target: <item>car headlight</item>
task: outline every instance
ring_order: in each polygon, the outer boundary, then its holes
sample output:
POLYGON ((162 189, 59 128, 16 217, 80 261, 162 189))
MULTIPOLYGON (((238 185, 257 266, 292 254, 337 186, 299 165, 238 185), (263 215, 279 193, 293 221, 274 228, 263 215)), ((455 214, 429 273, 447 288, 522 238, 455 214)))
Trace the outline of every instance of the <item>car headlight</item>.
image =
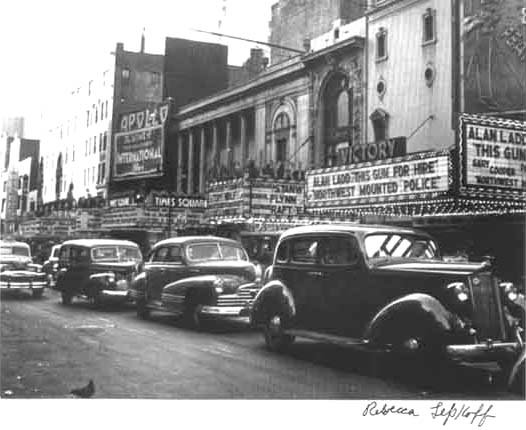
POLYGON ((510 301, 514 303, 517 299, 519 294, 517 287, 515 287, 513 283, 509 282, 503 282, 499 284, 499 286, 502 290, 505 298, 510 301))
POLYGON ((469 300, 469 289, 465 283, 461 282, 454 282, 447 285, 447 289, 453 293, 458 301, 462 303, 463 303, 469 300))
POLYGON ((256 281, 260 281, 262 277, 263 273, 262 267, 259 263, 255 265, 255 279, 256 281))
POLYGON ((224 285, 224 280, 219 278, 215 280, 213 285, 216 292, 216 293, 220 294, 223 293, 224 289, 223 287, 224 285))

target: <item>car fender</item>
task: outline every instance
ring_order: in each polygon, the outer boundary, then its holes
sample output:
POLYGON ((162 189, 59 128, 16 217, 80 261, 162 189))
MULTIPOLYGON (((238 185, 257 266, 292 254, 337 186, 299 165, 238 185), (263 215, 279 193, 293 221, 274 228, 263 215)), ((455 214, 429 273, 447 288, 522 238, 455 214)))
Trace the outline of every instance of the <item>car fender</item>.
POLYGON ((136 299, 139 298, 144 298, 146 294, 146 272, 141 272, 132 280, 129 289, 130 295, 136 299))
POLYGON ((462 326, 462 321, 455 315, 449 311, 435 298, 429 295, 420 293, 414 293, 400 298, 384 306, 374 317, 370 322, 367 327, 364 334, 364 339, 372 344, 383 344, 387 343, 402 332, 407 332, 413 329, 427 333, 431 333, 435 336, 437 340, 450 334, 457 328, 462 326))
POLYGON ((203 304, 211 302, 214 295, 214 293, 212 289, 215 281, 220 279, 221 275, 200 275, 198 276, 186 277, 168 284, 163 287, 162 292, 162 301, 171 301, 175 300, 184 304, 187 305, 198 303, 203 304))
POLYGON ((258 292, 252 303, 251 314, 250 320, 253 325, 258 325, 263 324, 269 312, 278 311, 282 313, 286 318, 292 319, 296 314, 296 308, 293 296, 289 288, 280 280, 272 280, 265 284, 258 292))

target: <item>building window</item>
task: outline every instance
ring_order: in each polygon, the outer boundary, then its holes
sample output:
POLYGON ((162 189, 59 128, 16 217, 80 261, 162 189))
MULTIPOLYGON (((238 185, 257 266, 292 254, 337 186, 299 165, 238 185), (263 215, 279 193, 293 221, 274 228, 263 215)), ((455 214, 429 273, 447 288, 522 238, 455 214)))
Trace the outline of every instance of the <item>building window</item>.
POLYGON ((98 121, 98 111, 97 107, 94 107, 95 113, 95 120, 94 120, 96 124, 98 121))
POLYGON ((88 86, 88 95, 91 95, 92 93, 92 91, 93 81, 89 81, 88 86))
POLYGON ((85 118, 87 118, 86 122, 86 126, 89 126, 90 124, 90 112, 88 109, 87 113, 87 117, 85 118))
POLYGON ((97 138, 96 134, 93 138, 93 153, 95 154, 97 150, 97 138))
POLYGON ((102 146, 103 142, 102 133, 100 133, 99 136, 99 152, 102 152, 102 146))
POLYGON ((92 182, 90 183, 95 183, 95 168, 93 165, 92 169, 92 173, 91 178, 92 176, 92 182))
POLYGON ((88 154, 88 150, 89 144, 87 139, 85 142, 85 156, 89 155, 88 154))
POLYGON ((100 105, 101 111, 100 116, 101 120, 104 119, 104 103, 101 103, 100 105))
POLYGON ((323 155, 322 162, 324 167, 328 167, 348 164, 348 149, 352 143, 353 138, 352 119, 352 101, 353 95, 352 88, 349 88, 348 77, 342 73, 337 73, 331 76, 326 85, 323 97, 323 155))
POLYGON ((107 145, 107 132, 104 132, 103 137, 103 151, 106 151, 107 145))
POLYGON ((101 168, 101 183, 104 183, 105 179, 105 163, 102 163, 101 168))
POLYGON ((389 114, 382 109, 377 109, 371 114, 370 118, 373 126, 374 138, 375 142, 385 141, 388 137, 388 133, 387 131, 389 114))
POLYGON ((275 120, 274 125, 275 149, 276 163, 286 163, 287 159, 289 137, 290 135, 290 117, 285 113, 283 112, 278 114, 275 120))
POLYGON ((376 61, 382 61, 388 59, 387 40, 387 30, 381 26, 376 35, 376 61))
POLYGON ((105 104, 106 119, 108 116, 108 101, 105 101, 104 105, 105 104))
POLYGON ((151 75, 151 84, 152 86, 156 86, 160 85, 160 73, 156 72, 152 72, 151 75))
POLYGON ((130 69, 127 68, 123 68, 122 71, 122 77, 123 81, 128 82, 130 78, 130 69))
POLYGON ((436 10, 428 8, 423 16, 423 45, 436 42, 436 10))

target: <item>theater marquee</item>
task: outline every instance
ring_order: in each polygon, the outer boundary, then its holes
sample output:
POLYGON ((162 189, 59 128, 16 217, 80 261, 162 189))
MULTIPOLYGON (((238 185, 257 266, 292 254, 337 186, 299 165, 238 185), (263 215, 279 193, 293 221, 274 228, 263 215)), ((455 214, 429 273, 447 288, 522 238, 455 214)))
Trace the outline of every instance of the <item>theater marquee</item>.
POLYGON ((461 172, 461 191, 474 192, 491 195, 508 195, 523 194, 526 189, 526 126, 523 122, 480 117, 471 115, 462 115, 460 119, 460 132, 459 149, 461 172))
POLYGON ((445 194, 450 190, 451 178, 449 157, 448 153, 421 153, 395 159, 389 162, 364 163, 333 168, 313 170, 307 173, 307 207, 329 207, 371 203, 434 198, 445 194))

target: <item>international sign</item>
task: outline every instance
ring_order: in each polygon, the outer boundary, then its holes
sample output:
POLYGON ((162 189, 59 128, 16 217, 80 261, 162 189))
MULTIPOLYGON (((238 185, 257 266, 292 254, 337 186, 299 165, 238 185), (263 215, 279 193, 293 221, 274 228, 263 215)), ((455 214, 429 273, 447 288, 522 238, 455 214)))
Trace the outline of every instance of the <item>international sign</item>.
POLYGON ((501 192, 524 192, 526 188, 526 125, 521 122, 478 117, 464 114, 461 118, 461 133, 460 146, 461 164, 463 168, 462 183, 464 187, 473 188, 490 192, 497 189, 501 192))
POLYGON ((374 201, 409 200, 419 198, 427 198, 449 192, 450 175, 449 168, 449 157, 447 153, 441 154, 431 153, 429 154, 418 154, 395 160, 389 163, 366 163, 327 169, 321 169, 307 172, 307 205, 312 207, 323 206, 335 206, 361 204, 374 201))
POLYGON ((162 175, 163 167, 164 133, 164 126, 160 125, 146 129, 115 134, 114 164, 113 175, 114 179, 126 179, 131 177, 157 176, 162 175))

